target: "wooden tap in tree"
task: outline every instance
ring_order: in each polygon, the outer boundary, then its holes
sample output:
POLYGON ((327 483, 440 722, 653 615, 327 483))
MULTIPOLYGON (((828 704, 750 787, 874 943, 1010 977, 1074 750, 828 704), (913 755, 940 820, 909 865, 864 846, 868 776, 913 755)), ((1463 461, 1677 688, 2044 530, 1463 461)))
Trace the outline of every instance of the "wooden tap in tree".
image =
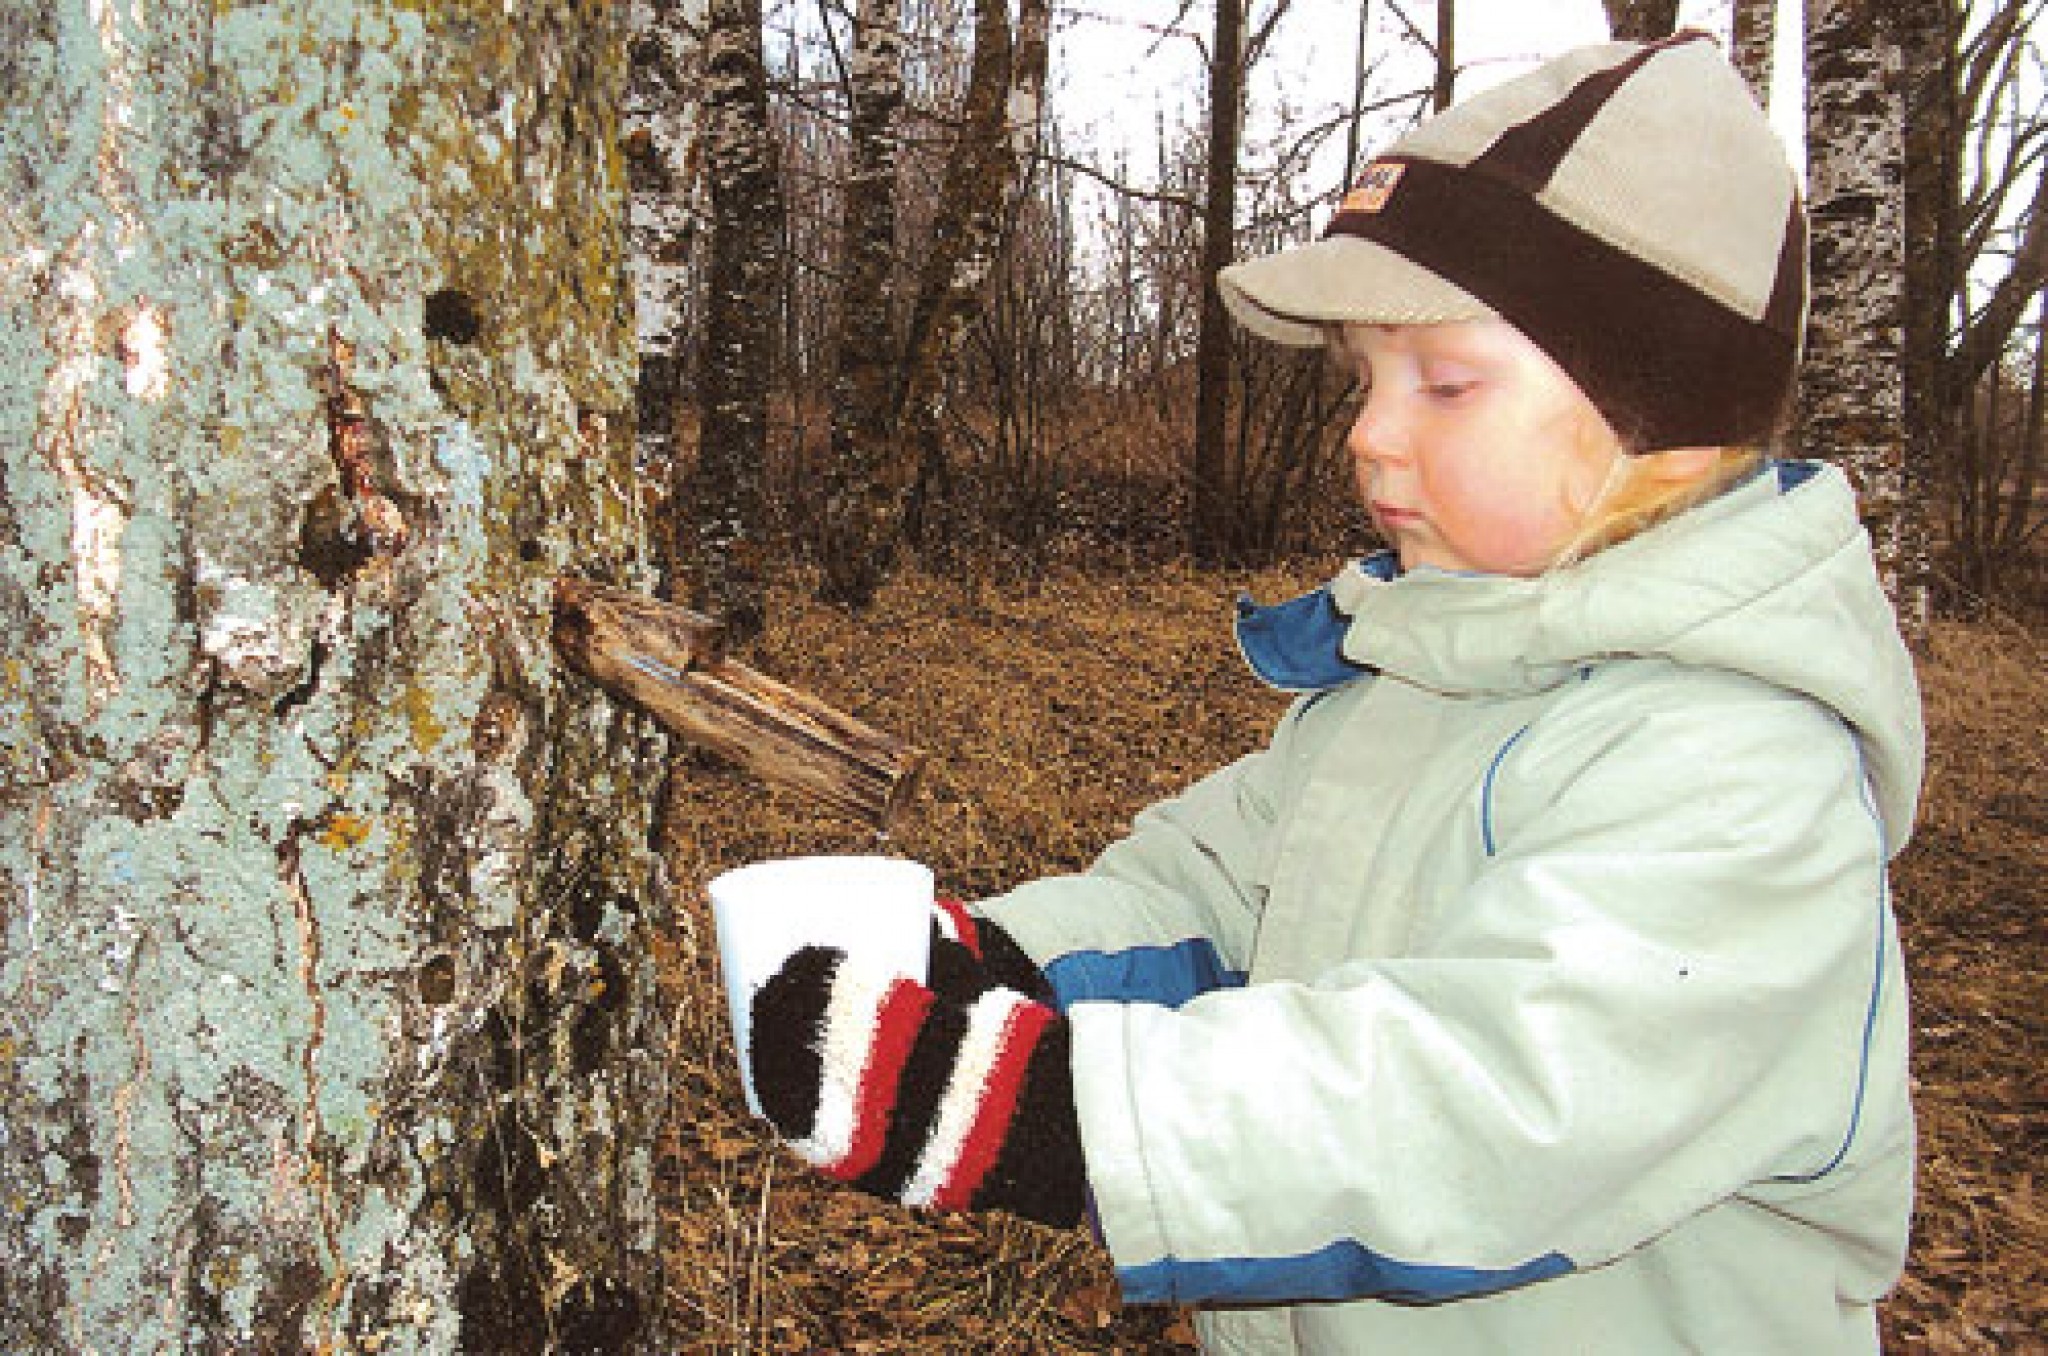
POLYGON ((821 804, 887 829, 913 791, 926 754, 812 697, 725 656, 722 625, 710 617, 650 597, 577 579, 561 578, 554 589, 553 644, 570 668, 645 712, 669 732, 731 760, 769 782, 801 791, 821 804))

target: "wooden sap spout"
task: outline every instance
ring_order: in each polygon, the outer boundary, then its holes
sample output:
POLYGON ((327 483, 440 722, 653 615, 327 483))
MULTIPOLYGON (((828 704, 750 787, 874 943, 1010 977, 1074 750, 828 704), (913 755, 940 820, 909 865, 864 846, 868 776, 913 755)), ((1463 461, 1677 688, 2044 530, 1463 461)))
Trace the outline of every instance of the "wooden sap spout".
POLYGON ((913 790, 927 755, 810 696, 726 657, 722 625, 692 610, 641 595, 572 578, 560 578, 554 588, 553 643, 568 666, 644 711, 671 733, 716 752, 770 782, 800 790, 822 804, 887 829, 913 790))

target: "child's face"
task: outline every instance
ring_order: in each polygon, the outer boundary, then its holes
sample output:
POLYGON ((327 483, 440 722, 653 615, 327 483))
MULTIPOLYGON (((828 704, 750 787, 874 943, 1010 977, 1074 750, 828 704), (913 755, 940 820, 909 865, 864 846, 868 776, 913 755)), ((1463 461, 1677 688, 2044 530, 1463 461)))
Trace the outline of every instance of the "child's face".
POLYGON ((1456 571, 1532 576, 1547 568, 1571 539, 1624 455, 1619 441, 1590 401, 1548 355, 1503 320, 1486 320, 1432 325, 1350 327, 1346 344, 1358 360, 1364 401, 1347 441, 1363 501, 1406 569, 1425 565, 1456 571))

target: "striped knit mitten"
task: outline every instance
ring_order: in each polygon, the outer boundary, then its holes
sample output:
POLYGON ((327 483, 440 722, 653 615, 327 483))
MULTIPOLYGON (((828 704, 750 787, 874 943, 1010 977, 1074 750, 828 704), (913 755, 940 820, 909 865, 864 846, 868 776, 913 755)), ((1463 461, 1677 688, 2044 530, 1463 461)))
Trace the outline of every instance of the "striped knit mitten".
POLYGON ((823 1173, 883 1198, 935 1209, 1003 1209, 1055 1227, 1075 1225, 1084 1211, 1085 1171, 1073 1101, 1067 1022, 1049 1007, 990 981, 971 964, 934 961, 934 988, 860 967, 838 950, 812 947, 799 950, 754 996, 750 1073, 764 1113, 799 1156, 823 1173))

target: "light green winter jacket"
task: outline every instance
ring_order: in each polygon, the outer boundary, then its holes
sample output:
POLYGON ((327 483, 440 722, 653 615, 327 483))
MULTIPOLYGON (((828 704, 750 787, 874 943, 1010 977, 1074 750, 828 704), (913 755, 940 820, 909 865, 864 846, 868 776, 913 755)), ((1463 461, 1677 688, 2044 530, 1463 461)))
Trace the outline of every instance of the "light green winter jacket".
POLYGON ((1072 1024, 1075 1088, 1096 1217, 1129 1301, 1197 1303, 1204 1349, 1219 1353, 1815 1356, 1876 1350, 1874 1307, 1903 1264, 1912 1183, 1906 997, 1884 875, 1913 818, 1923 755, 1917 688, 1840 472, 1787 463, 1640 537, 1540 580, 1354 566, 1323 592, 1242 618, 1241 643, 1267 677, 1304 690, 1266 747, 1147 812, 1085 875, 1039 881, 981 905, 1044 967, 1072 1024))

